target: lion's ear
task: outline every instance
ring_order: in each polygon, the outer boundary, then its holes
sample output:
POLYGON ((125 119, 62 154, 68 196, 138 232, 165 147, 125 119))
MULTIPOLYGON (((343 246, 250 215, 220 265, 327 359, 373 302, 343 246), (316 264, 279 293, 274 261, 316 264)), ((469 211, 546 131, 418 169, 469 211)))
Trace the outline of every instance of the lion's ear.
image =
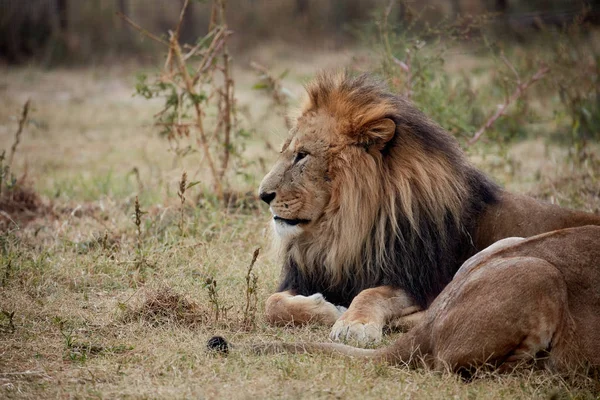
POLYGON ((359 141, 361 145, 369 146, 372 145, 383 145, 393 138, 396 130, 396 125, 394 121, 388 118, 384 118, 365 124, 359 137, 359 141))

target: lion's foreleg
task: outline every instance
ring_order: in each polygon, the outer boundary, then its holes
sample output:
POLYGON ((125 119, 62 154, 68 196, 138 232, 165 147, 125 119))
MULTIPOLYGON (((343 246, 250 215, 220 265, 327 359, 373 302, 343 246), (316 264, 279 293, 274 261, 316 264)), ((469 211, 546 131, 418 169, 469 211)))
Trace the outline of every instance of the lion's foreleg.
POLYGON ((345 309, 336 307, 334 304, 326 301, 322 294, 318 293, 309 296, 295 295, 291 290, 272 294, 267 300, 265 308, 265 315, 266 319, 270 324, 277 325, 301 325, 309 323, 319 323, 331 326, 342 314, 345 309))
POLYGON ((384 326, 394 319, 422 311, 403 290, 387 286, 365 289, 355 297, 349 308, 335 323, 330 334, 331 340, 349 340, 364 344, 381 340, 384 326))

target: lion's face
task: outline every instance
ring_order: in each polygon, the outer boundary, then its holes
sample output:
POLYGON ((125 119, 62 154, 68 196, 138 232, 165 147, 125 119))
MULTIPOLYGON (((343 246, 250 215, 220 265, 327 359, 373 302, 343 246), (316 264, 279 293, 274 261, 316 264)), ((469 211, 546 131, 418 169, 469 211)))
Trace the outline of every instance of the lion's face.
POLYGON ((312 114, 301 117, 292 131, 291 136, 283 146, 280 156, 271 170, 264 178, 259 189, 259 194, 262 200, 269 204, 275 230, 279 236, 283 238, 296 236, 316 225, 320 218, 324 213, 331 196, 331 180, 329 173, 330 145, 334 127, 331 118, 312 114))

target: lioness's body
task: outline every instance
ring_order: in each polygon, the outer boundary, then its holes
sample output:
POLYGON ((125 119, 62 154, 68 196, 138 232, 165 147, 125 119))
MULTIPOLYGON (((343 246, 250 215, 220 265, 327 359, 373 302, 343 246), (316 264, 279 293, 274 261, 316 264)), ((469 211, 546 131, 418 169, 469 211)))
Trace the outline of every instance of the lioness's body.
POLYGON ((417 364, 422 361, 432 368, 458 371, 488 365, 506 370, 535 359, 551 368, 559 370, 571 370, 581 367, 600 367, 600 227, 595 225, 554 231, 529 238, 510 238, 500 241, 465 262, 452 280, 431 305, 418 324, 391 346, 375 350, 366 350, 338 344, 272 344, 258 346, 257 350, 305 352, 325 351, 389 362, 417 364))
POLYGON ((511 194, 499 188, 469 162, 453 137, 406 101, 365 77, 333 76, 320 76, 308 89, 310 99, 296 123, 277 163, 261 183, 260 196, 270 207, 276 232, 280 237, 283 256, 282 281, 279 290, 266 301, 266 319, 275 324, 318 322, 333 326, 330 337, 335 340, 353 339, 363 342, 380 340, 384 325, 427 308, 448 283, 465 260, 500 239, 513 236, 526 237, 558 229, 587 225, 600 225, 600 216, 570 210, 539 202, 526 196, 511 194))
POLYGON ((503 191, 499 193, 498 202, 487 207, 481 214, 476 225, 474 238, 477 248, 481 249, 485 248, 501 239, 508 237, 528 237, 543 233, 565 228, 589 225, 600 225, 600 216, 564 208, 551 204, 542 203, 528 196, 503 191))

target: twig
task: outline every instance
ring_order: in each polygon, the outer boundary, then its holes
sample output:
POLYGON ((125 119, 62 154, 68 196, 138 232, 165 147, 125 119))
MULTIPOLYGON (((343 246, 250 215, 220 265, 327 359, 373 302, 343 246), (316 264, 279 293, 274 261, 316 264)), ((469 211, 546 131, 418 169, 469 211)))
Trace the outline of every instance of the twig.
POLYGON ((252 260, 248 268, 246 276, 246 303, 244 311, 244 318, 243 325, 248 328, 254 326, 255 320, 257 297, 256 291, 258 278, 252 271, 259 254, 261 248, 256 248, 253 254, 252 260))
MULTIPOLYGON (((196 83, 202 74, 208 70, 211 65, 213 60, 217 54, 223 46, 225 42, 224 38, 220 37, 221 33, 221 32, 217 35, 209 48, 210 51, 207 53, 205 57, 199 65, 197 69, 194 83, 196 83), (211 46, 215 44, 214 48, 211 46)), ((226 32, 222 32, 228 35, 232 33, 230 31, 226 32)))
POLYGON ((519 74, 513 64, 508 60, 504 54, 503 52, 500 57, 501 57, 502 60, 514 74, 517 81, 517 84, 521 85, 521 79, 519 74))
POLYGON ((188 45, 183 46, 190 49, 186 55, 184 55, 183 59, 187 61, 190 58, 196 55, 199 50, 203 47, 206 42, 205 40, 211 37, 213 37, 219 32, 220 28, 221 27, 218 27, 209 32, 202 40, 193 47, 189 47, 188 45))
POLYGON ((503 104, 499 105, 497 110, 485 123, 473 136, 466 144, 470 146, 477 142, 485 132, 488 129, 494 124, 497 119, 504 115, 505 110, 521 96, 532 84, 541 79, 550 71, 550 68, 546 66, 541 66, 538 70, 528 81, 518 84, 515 90, 510 97, 506 98, 503 104))
POLYGON ((185 0, 181 10, 180 13, 179 19, 177 24, 174 37, 175 35, 176 41, 177 39, 178 41, 181 28, 181 26, 183 22, 185 13, 189 4, 189 0, 185 0))
POLYGON ((141 209, 138 197, 136 195, 134 207, 135 211, 134 216, 134 222, 136 226, 137 238, 137 242, 136 246, 137 254, 136 265, 137 263, 138 268, 145 264, 144 256, 142 246, 142 231, 141 222, 142 216, 147 213, 141 209))
POLYGON ((167 46, 169 46, 168 42, 155 35, 143 28, 137 24, 127 16, 120 12, 116 12, 116 15, 121 18, 131 26, 137 30, 144 35, 155 41, 167 46))
POLYGON ((406 80, 405 87, 406 85, 405 98, 410 99, 412 92, 412 77, 411 60, 410 53, 407 52, 406 58, 406 62, 401 61, 392 55, 391 57, 392 61, 402 69, 406 74, 406 80))
POLYGON ((186 200, 185 195, 187 183, 187 172, 183 171, 179 185, 178 197, 179 196, 181 202, 180 215, 180 224, 179 222, 180 235, 183 236, 184 232, 184 216, 185 202, 186 200))
POLYGON ((30 98, 24 104, 18 128, 15 134, 15 139, 11 148, 11 151, 9 155, 7 167, 9 168, 12 166, 12 162, 21 138, 22 132, 26 123, 29 112, 30 102, 30 98))

